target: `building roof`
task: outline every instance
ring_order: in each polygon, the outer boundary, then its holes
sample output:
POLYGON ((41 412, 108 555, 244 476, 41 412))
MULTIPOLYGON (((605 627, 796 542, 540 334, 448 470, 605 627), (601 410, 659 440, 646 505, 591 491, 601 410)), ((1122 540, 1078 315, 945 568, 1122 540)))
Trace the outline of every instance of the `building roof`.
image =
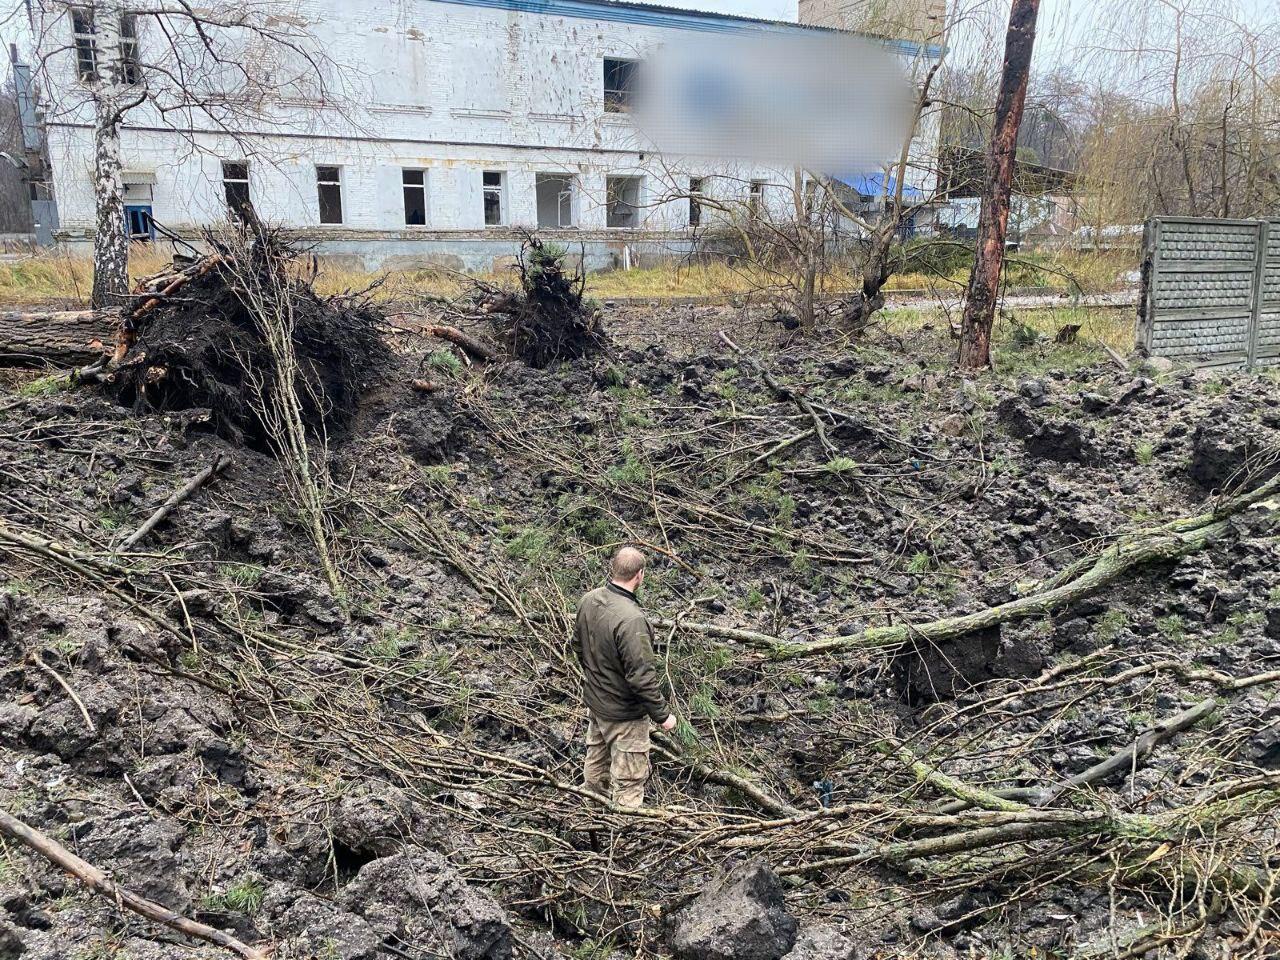
MULTIPOLYGON (((709 32, 729 33, 753 30, 788 32, 797 30, 830 33, 850 32, 833 28, 639 2, 635 0, 441 0, 450 3, 547 15, 630 23, 642 25, 709 32)), ((913 56, 921 54, 936 58, 941 54, 941 47, 866 34, 855 34, 882 42, 905 54, 913 56)))

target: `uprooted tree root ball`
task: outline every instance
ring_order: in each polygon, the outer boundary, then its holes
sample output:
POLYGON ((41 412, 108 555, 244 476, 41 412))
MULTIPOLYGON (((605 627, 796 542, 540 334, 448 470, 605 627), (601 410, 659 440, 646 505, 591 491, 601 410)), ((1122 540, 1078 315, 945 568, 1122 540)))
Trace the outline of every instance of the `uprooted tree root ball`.
POLYGON ((258 447, 271 446, 262 401, 277 388, 282 371, 269 345, 271 325, 287 331, 297 361, 291 374, 307 430, 314 436, 333 436, 349 425, 365 387, 392 357, 381 335, 382 315, 360 296, 320 297, 313 289, 314 271, 280 233, 252 225, 206 236, 211 253, 186 262, 176 259, 171 270, 139 282, 132 306, 124 310, 114 372, 104 381, 108 393, 125 406, 159 411, 207 408, 218 432, 229 439, 258 447))
POLYGON ((490 315, 496 332, 512 355, 534 368, 544 368, 554 363, 591 356, 603 350, 608 342, 601 324, 599 312, 589 301, 584 300, 585 274, 581 266, 571 272, 566 269, 567 251, 562 247, 545 243, 530 235, 523 244, 516 267, 520 275, 520 292, 503 291, 487 286, 480 287, 481 309, 490 315))

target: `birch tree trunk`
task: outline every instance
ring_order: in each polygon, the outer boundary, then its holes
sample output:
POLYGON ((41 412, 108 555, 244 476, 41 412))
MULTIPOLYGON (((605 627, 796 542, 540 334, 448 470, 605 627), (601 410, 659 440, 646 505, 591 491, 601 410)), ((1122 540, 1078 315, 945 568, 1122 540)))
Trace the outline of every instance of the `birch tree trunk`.
POLYGON ((978 227, 975 260, 968 287, 962 323, 958 366, 968 370, 984 369, 990 365, 990 344, 1009 217, 1012 177, 1015 164, 1018 132, 1023 114, 1040 0, 1013 0, 1006 38, 1005 56, 995 110, 995 123, 990 144, 978 227))
POLYGON ((125 225, 120 129, 123 115, 122 101, 126 93, 120 53, 120 25, 122 10, 118 2, 95 3, 94 14, 98 32, 98 84, 95 94, 95 163, 94 182, 96 213, 92 306, 100 308, 121 304, 128 291, 128 238, 125 225))

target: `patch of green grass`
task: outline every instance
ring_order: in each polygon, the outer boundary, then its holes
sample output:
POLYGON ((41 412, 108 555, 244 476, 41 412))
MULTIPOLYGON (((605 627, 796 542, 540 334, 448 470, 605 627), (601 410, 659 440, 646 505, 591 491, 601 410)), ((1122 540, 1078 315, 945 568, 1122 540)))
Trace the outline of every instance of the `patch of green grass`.
POLYGON ((757 587, 753 587, 748 590, 743 605, 747 611, 755 611, 764 607, 766 601, 762 592, 757 587))
POLYGON ((110 531, 117 530, 126 524, 130 518, 130 511, 124 505, 104 505, 98 509, 97 514, 99 524, 103 530, 110 531))
POLYGON ((1185 640, 1185 628, 1181 616, 1175 614, 1156 619, 1155 624, 1158 632, 1169 642, 1179 644, 1185 640))
POLYGON ((554 537, 553 532, 541 526, 528 526, 521 529, 506 543, 505 552, 509 557, 533 563, 546 559, 552 552, 552 544, 554 537))
POLYGON ((390 625, 383 628, 378 637, 365 645, 364 652, 369 658, 379 660, 391 660, 399 658, 406 648, 417 645, 420 637, 419 631, 415 627, 390 625))
POLYGON ((907 572, 915 574, 921 574, 929 572, 935 568, 935 562, 932 556, 926 552, 917 550, 907 562, 905 568, 907 572))
POLYGON ((16 393, 20 396, 28 398, 44 397, 56 394, 70 387, 71 380, 66 375, 49 375, 30 380, 18 386, 16 393))
POLYGON ((815 568, 814 562, 807 550, 800 548, 794 552, 791 558, 789 566, 794 573, 800 576, 809 576, 814 572, 815 568))
POLYGON ((624 458, 622 463, 614 465, 605 471, 605 477, 607 481, 616 486, 641 486, 649 484, 649 471, 637 455, 633 443, 625 438, 620 446, 624 458))
POLYGON ((426 359, 427 365, 438 372, 452 376, 458 376, 463 371, 463 363, 453 351, 446 348, 442 348, 433 351, 426 359))
POLYGON ((420 468, 420 477, 425 482, 441 486, 451 484, 453 480, 453 469, 451 465, 442 464, 423 467, 420 468))
POLYGON ((851 458, 844 456, 838 456, 826 462, 825 467, 827 472, 838 475, 848 473, 856 473, 858 469, 858 463, 851 458))
POLYGON ((1127 628, 1129 621, 1128 615, 1124 611, 1112 609, 1105 612, 1099 619, 1095 629, 1095 636, 1102 644, 1109 644, 1115 641, 1123 629, 1127 628))
POLYGON ((263 567, 252 564, 231 564, 224 566, 223 570, 227 578, 238 584, 248 587, 257 583, 262 577, 265 571, 263 567))
POLYGON ((254 876, 244 876, 223 892, 205 898, 205 906, 212 910, 223 910, 252 916, 258 912, 262 905, 265 895, 265 888, 261 880, 254 876))
POLYGON ((1135 457, 1138 463, 1142 465, 1149 465, 1155 460, 1155 448, 1154 444, 1148 441, 1144 441, 1135 446, 1135 457))
POLYGON ((1227 619, 1227 623, 1235 627, 1244 628, 1260 627, 1266 623, 1266 615, 1258 611, 1239 611, 1230 615, 1227 619))

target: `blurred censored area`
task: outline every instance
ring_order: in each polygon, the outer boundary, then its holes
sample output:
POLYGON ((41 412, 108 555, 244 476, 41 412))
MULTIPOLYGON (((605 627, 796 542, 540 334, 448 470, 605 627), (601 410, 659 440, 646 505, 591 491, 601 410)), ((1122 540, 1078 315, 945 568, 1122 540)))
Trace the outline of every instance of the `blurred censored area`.
POLYGON ((655 52, 638 73, 633 109, 640 130, 664 154, 716 156, 824 170, 872 169, 897 156, 908 133, 914 91, 903 74, 900 57, 882 43, 846 34, 817 34, 796 37, 779 34, 700 37, 694 42, 668 45, 655 52))

